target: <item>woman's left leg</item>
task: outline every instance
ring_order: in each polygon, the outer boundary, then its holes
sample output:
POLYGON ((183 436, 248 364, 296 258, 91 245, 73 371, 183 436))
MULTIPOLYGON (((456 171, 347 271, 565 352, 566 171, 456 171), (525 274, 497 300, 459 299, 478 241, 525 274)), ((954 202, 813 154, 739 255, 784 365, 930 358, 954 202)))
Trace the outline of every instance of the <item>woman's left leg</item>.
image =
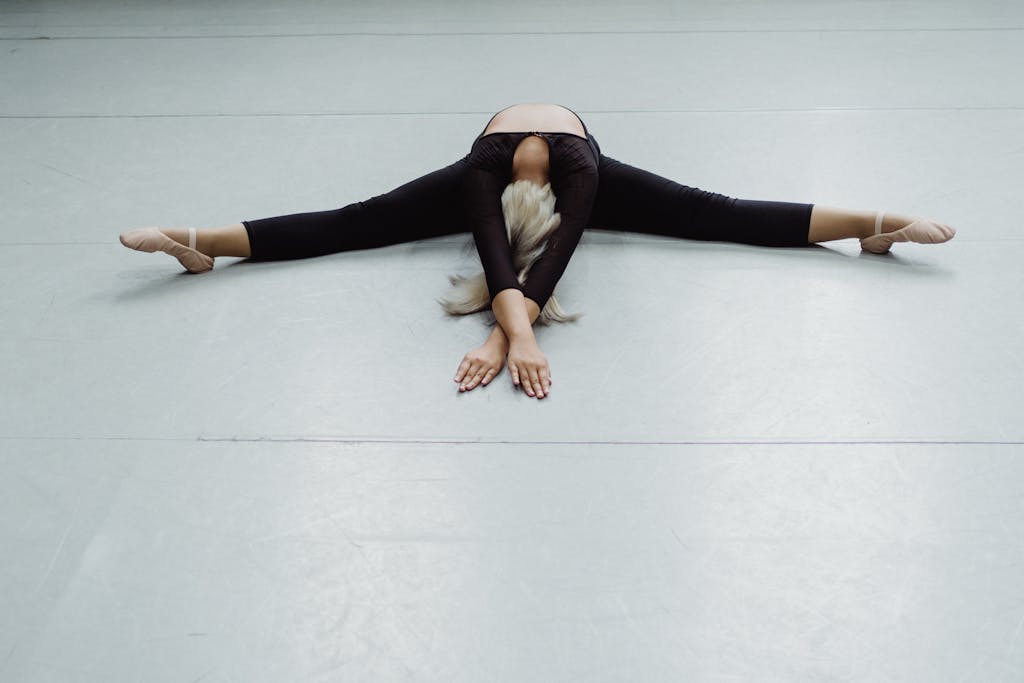
POLYGON ((813 204, 737 199, 687 186, 603 155, 599 163, 599 182, 589 225, 594 228, 644 233, 700 240, 740 242, 765 246, 807 246, 813 204))
MULTIPOLYGON (((814 205, 809 228, 809 241, 814 243, 854 237, 864 238, 874 234, 877 212, 845 209, 820 205, 814 205)), ((881 232, 890 232, 898 230, 913 222, 915 218, 911 216, 886 212, 883 217, 881 232)))
MULTIPOLYGON (((599 182, 590 224, 594 228, 645 233, 702 240, 731 241, 767 246, 799 246, 846 238, 864 238, 875 234, 877 212, 845 209, 815 204, 737 199, 687 186, 602 155, 599 164, 599 182)), ((948 240, 955 231, 944 224, 929 222, 923 234, 909 238, 915 241, 938 242, 948 240)), ((881 233, 896 232, 918 220, 914 216, 885 212, 881 226, 881 233)))

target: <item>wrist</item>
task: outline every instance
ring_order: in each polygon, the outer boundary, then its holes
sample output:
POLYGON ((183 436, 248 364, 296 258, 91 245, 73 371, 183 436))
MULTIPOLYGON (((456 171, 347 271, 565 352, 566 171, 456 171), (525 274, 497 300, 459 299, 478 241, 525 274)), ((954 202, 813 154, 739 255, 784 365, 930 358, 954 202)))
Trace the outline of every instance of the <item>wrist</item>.
POLYGON ((503 352, 507 352, 509 344, 509 340, 500 325, 496 324, 490 335, 485 343, 499 347, 503 352))
POLYGON ((536 340, 532 327, 527 327, 526 329, 507 334, 508 344, 526 342, 536 342, 536 340))

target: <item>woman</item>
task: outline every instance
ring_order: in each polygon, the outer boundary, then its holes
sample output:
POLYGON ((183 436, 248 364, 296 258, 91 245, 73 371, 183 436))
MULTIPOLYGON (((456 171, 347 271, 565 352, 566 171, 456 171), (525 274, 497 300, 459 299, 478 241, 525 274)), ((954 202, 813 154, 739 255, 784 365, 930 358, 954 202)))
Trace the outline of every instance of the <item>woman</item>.
POLYGON ((245 221, 219 229, 143 228, 121 234, 123 245, 146 252, 163 251, 177 257, 190 273, 210 270, 215 256, 249 257, 254 260, 294 259, 472 231, 484 272, 473 278, 451 277, 452 293, 441 305, 454 315, 492 308, 496 324, 487 342, 466 354, 454 377, 461 392, 489 383, 508 361, 512 381, 540 399, 550 392, 551 372, 533 334, 532 323, 575 320, 578 316, 563 313, 552 293, 586 227, 704 240, 731 241, 768 246, 799 246, 852 237, 860 237, 863 250, 886 254, 893 242, 941 243, 953 238, 956 230, 944 224, 902 215, 846 210, 810 204, 735 199, 683 185, 603 155, 597 143, 576 112, 555 104, 516 104, 494 115, 462 159, 381 195, 337 209, 245 221))

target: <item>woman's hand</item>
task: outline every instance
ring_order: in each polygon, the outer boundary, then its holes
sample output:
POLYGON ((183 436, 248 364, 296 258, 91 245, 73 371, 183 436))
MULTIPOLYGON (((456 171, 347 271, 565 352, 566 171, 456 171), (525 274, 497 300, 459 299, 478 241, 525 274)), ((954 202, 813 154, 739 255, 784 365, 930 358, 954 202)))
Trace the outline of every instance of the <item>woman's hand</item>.
POLYGON ((551 381, 551 374, 547 360, 534 339, 527 338, 512 340, 509 345, 508 360, 509 370, 515 385, 522 385, 528 395, 542 398, 549 393, 551 381))
POLYGON ((457 369, 454 381, 460 382, 459 392, 472 390, 478 384, 486 385, 500 372, 504 365, 505 349, 502 344, 496 342, 492 338, 479 347, 468 352, 457 369))

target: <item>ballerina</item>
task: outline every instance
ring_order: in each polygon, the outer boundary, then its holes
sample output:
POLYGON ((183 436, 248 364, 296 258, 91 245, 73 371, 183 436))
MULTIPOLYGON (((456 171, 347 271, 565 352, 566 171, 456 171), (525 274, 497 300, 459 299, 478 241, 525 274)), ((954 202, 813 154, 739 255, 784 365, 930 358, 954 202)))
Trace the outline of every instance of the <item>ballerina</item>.
POLYGON ((468 232, 472 233, 484 271, 473 277, 450 276, 449 295, 438 302, 452 316, 492 309, 495 326, 485 344, 465 354, 453 377, 462 392, 490 383, 507 361, 512 381, 532 397, 543 398, 551 393, 551 370, 533 335, 533 324, 576 321, 580 314, 565 312, 553 294, 585 227, 697 239, 792 247, 857 237, 863 250, 885 255, 895 242, 943 243, 955 236, 955 229, 935 220, 887 212, 858 211, 805 203, 736 199, 684 185, 606 156, 580 117, 569 108, 554 104, 531 103, 512 105, 493 116, 462 159, 383 194, 333 210, 302 213, 245 221, 220 228, 141 228, 120 234, 120 241, 128 248, 149 252, 162 251, 176 257, 186 270, 195 274, 211 270, 218 255, 263 260, 302 258, 468 232))

